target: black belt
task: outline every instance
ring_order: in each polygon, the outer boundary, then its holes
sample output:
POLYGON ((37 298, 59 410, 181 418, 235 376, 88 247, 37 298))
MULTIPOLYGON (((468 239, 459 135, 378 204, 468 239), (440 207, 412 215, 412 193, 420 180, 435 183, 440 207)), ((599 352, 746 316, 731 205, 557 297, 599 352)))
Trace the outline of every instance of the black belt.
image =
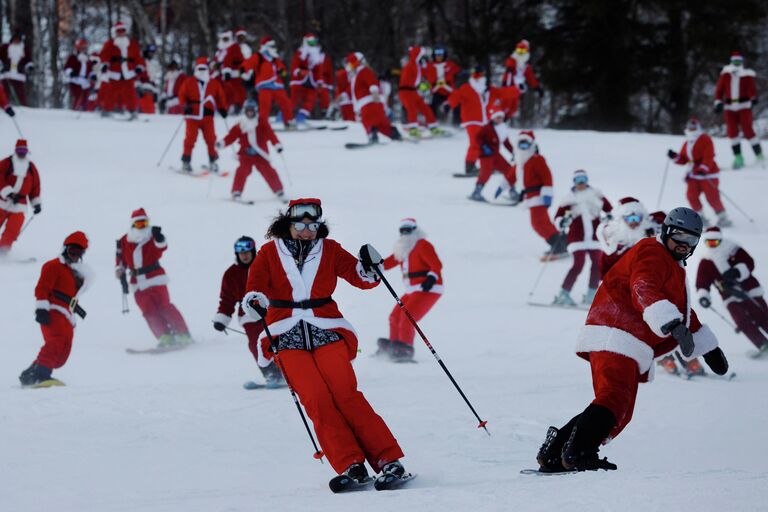
POLYGON ((726 104, 737 103, 743 103, 745 102, 752 101, 751 98, 737 98, 739 99, 726 98, 725 101, 726 104))
POLYGON ((525 188, 521 191, 520 195, 523 196, 526 194, 540 191, 543 187, 544 186, 534 186, 532 187, 525 188))
POLYGON ((417 90, 416 87, 410 86, 403 86, 398 88, 401 91, 415 91, 417 90))
POLYGON ((64 293, 57 290, 53 290, 52 293, 53 296, 58 299, 68 303, 69 310, 75 313, 79 316, 84 319, 87 313, 78 303, 78 299, 70 296, 64 293))
POLYGON ((144 275, 157 270, 161 268, 159 262, 154 263, 154 264, 138 268, 138 269, 131 270, 131 275, 135 277, 135 276, 144 275))
POLYGON ((325 297, 323 298, 310 299, 302 301, 274 300, 270 300, 270 306, 278 308, 303 309, 303 310, 317 308, 330 303, 333 301, 331 297, 325 297))
POLYGON ((426 277, 429 275, 429 271, 420 271, 416 272, 410 272, 406 274, 408 278, 413 278, 426 277))

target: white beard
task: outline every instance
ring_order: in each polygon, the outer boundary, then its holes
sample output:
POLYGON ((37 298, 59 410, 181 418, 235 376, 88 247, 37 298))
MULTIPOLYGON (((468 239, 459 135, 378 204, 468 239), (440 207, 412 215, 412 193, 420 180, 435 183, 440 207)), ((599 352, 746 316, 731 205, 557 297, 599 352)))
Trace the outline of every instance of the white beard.
POLYGON ((197 80, 204 83, 209 81, 210 77, 210 73, 208 70, 202 71, 200 71, 196 70, 195 72, 194 70, 194 75, 197 80))
POLYGON ((524 150, 519 148, 516 143, 514 147, 514 151, 515 163, 518 167, 518 172, 522 172, 523 167, 529 158, 535 154, 536 148, 535 142, 528 149, 524 150))
POLYGON ((733 242, 728 240, 722 240, 720 244, 716 248, 711 248, 704 244, 705 249, 702 257, 712 260, 719 272, 723 273, 731 267, 727 260, 739 249, 739 246, 733 242))
POLYGON ((485 92, 487 87, 487 80, 484 76, 480 78, 470 78, 469 81, 471 87, 477 92, 481 94, 485 92))
POLYGON ((130 39, 126 36, 122 36, 116 37, 113 41, 116 46, 120 49, 121 53, 124 57, 127 55, 127 51, 130 44, 130 39))
POLYGON ((92 285, 94 274, 90 266, 81 261, 77 262, 69 263, 68 266, 77 274, 83 279, 83 283, 77 294, 78 297, 84 292, 92 285))
POLYGON ((7 48, 8 58, 11 64, 11 68, 18 64, 24 55, 24 42, 19 43, 13 43, 9 44, 7 48))
POLYGON ((231 41, 227 42, 220 40, 217 43, 217 48, 220 50, 225 50, 230 47, 233 43, 231 41))
POLYGON ((30 162, 28 157, 20 158, 15 152, 11 155, 13 167, 13 175, 17 177, 17 179, 22 180, 26 177, 29 168, 30 162))
POLYGON ((405 262, 410 253, 418 241, 426 237, 426 233, 418 228, 412 232, 413 233, 401 235, 399 239, 395 243, 393 249, 393 255, 398 262, 405 262))
POLYGON ((147 241, 151 238, 151 229, 149 226, 143 229, 139 229, 131 227, 128 231, 126 235, 127 240, 132 243, 139 244, 143 243, 147 241))
POLYGON ((516 62, 518 66, 524 67, 527 63, 529 60, 530 54, 519 55, 515 53, 514 55, 513 53, 513 58, 516 62))
POLYGON ((692 154, 694 145, 697 140, 702 133, 701 130, 690 131, 686 130, 685 135, 687 143, 687 148, 689 155, 689 159, 692 154))
POLYGON ((251 118, 246 117, 248 116, 244 116, 240 123, 241 130, 246 133, 253 131, 257 128, 258 124, 258 114, 251 118))

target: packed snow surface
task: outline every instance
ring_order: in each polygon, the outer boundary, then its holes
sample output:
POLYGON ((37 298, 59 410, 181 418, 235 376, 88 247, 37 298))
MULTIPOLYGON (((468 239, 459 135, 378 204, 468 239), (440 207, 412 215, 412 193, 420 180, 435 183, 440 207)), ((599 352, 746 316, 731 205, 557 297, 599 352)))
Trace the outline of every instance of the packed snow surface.
MULTIPOLYGON (((466 135, 416 144, 394 143, 354 151, 344 150, 344 142, 365 140, 362 129, 279 134, 285 146, 285 159, 272 158, 292 197, 321 197, 332 236, 354 253, 366 242, 388 255, 401 217, 416 217, 443 260, 446 293, 421 325, 493 434, 487 437, 422 343, 417 338, 416 364, 394 365, 371 358, 377 337, 388 334, 387 317, 395 302, 383 286, 364 292, 341 283, 334 297, 359 333, 361 351, 355 363, 361 389, 392 429, 406 453, 405 466, 420 475, 407 490, 331 495, 326 483, 334 474, 329 465, 317 462, 287 390, 244 391, 242 382, 262 379, 241 335, 216 333, 211 327, 222 273, 233 260, 232 242, 245 233, 261 241, 268 223, 281 207, 258 174, 251 176, 244 195, 256 201, 249 207, 227 201, 231 179, 194 179, 171 172, 167 166, 179 164, 182 131, 162 165, 155 166, 180 118, 152 116, 148 122, 124 122, 68 112, 20 109, 18 119, 42 176, 43 209, 14 248, 13 257, 37 256, 37 263, 0 265, 0 319, 3 356, 0 360, 0 509, 75 511, 435 510, 764 510, 768 482, 767 405, 768 362, 748 359, 751 344, 707 310, 699 313, 717 334, 738 377, 729 382, 708 378, 687 381, 664 374, 640 388, 633 423, 601 453, 619 465, 619 471, 548 477, 522 476, 519 470, 536 466, 534 457, 549 425, 560 426, 593 399, 589 366, 573 354, 576 334, 587 313, 526 306, 546 245, 531 231, 526 209, 477 204, 466 200, 475 182, 450 176, 463 170, 466 135), (162 261, 171 279, 170 292, 198 342, 187 350, 158 356, 125 354, 126 347, 147 348, 155 343, 132 298, 130 315, 121 315, 120 287, 113 274, 115 240, 128 229, 130 211, 142 206, 166 234, 170 246, 162 261), (35 357, 42 339, 33 315, 33 290, 42 263, 58 254, 65 235, 82 228, 92 241, 85 258, 98 277, 81 301, 89 316, 78 324, 70 362, 54 373, 68 386, 41 390, 20 390, 17 376, 35 357)), ((572 172, 582 167, 611 201, 632 194, 654 211, 668 147, 678 150, 683 137, 634 134, 539 130, 535 136, 554 173, 556 202, 567 192, 572 172)), ((753 225, 726 203, 736 226, 726 233, 749 250, 757 261, 757 277, 768 281, 768 210, 763 203, 768 172, 756 169, 723 173, 722 188, 756 219, 753 225)), ((539 301, 551 301, 570 262, 549 263, 534 295, 539 301)), ((670 168, 662 208, 685 205, 681 167, 670 168)), ((0 155, 10 154, 17 134, 8 118, 0 115, 0 155)), ((729 143, 716 139, 719 163, 730 163, 729 143)), ((237 161, 229 148, 221 152, 222 169, 233 171, 237 161)), ((205 150, 198 144, 192 162, 205 163, 205 150)), ((586 287, 584 275, 573 291, 578 299, 586 287)), ((402 291, 398 272, 389 272, 389 280, 402 291)), ((495 180, 484 191, 492 196, 495 180)), ((225 124, 217 118, 219 137, 225 124)))

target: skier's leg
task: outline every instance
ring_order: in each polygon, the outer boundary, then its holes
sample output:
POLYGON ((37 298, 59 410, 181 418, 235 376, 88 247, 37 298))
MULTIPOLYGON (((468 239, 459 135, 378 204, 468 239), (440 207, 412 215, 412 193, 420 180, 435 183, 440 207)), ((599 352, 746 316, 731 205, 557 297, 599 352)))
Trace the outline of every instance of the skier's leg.
MULTIPOLYGON (((417 322, 421 320, 437 302, 442 294, 420 291, 416 291, 405 295, 401 299, 405 307, 410 312, 413 319, 417 322)), ((399 326, 398 336, 394 339, 401 341, 412 346, 414 344, 415 328, 405 315, 402 315, 402 320, 399 326)))
POLYGON ((235 173, 232 185, 231 192, 233 194, 242 194, 247 178, 251 174, 252 162, 252 158, 245 155, 239 155, 239 165, 235 173))
POLYGON ((273 100, 272 99, 273 95, 273 91, 269 89, 263 89, 258 91, 259 115, 260 122, 268 122, 271 113, 273 100))
POLYGON ((475 164, 481 154, 480 148, 476 141, 475 137, 477 133, 482 127, 474 125, 470 125, 465 128, 468 138, 468 147, 465 159, 465 171, 475 167, 475 164))
MULTIPOLYGON (((726 306, 737 327, 758 349, 767 342, 766 337, 760 329, 760 314, 759 310, 750 308, 751 304, 749 301, 732 301, 726 306)), ((762 324, 767 322, 763 319, 762 324)))
POLYGON ((199 121, 194 119, 185 119, 185 136, 183 144, 183 150, 182 161, 190 162, 192 153, 198 134, 199 121))
POLYGON ((285 90, 284 89, 281 89, 273 91, 273 96, 279 107, 283 115, 283 122, 287 123, 291 122, 294 118, 291 102, 285 90))
POLYGON ((136 290, 134 294, 134 298, 137 305, 141 311, 153 335, 159 340, 162 336, 170 334, 169 327, 157 308, 153 295, 153 290, 158 287, 153 287, 145 290, 136 290))
POLYGON ((584 267, 584 263, 586 260, 586 251, 573 251, 573 263, 565 276, 563 283, 563 290, 570 292, 573 288, 575 282, 584 267))
POLYGON ((423 115, 426 123, 429 128, 435 128, 437 125, 437 120, 431 108, 427 104, 421 96, 420 97, 417 92, 417 100, 416 105, 418 109, 419 113, 423 115))
POLYGON ((218 154, 215 145, 216 141, 215 126, 213 116, 205 116, 201 122, 201 127, 204 140, 207 146, 207 149, 210 163, 218 160, 218 154))
POLYGON ((138 97, 135 85, 135 79, 130 80, 125 80, 123 85, 124 91, 124 100, 127 110, 131 112, 136 112, 138 108, 138 97))
MULTIPOLYGON (((640 377, 637 362, 626 356, 609 352, 591 352, 590 360, 595 398, 591 404, 601 406, 610 411, 615 419, 615 426, 605 435, 614 439, 626 426, 632 418, 635 401, 640 377)), ((598 439, 599 443, 604 441, 605 437, 598 439)))
POLYGON ((589 284, 588 285, 590 289, 595 289, 598 287, 600 279, 600 269, 599 262, 601 251, 599 250, 589 250, 588 253, 590 258, 591 264, 589 280, 589 284))
POLYGON ((153 291, 154 299, 159 306, 161 314, 173 333, 177 335, 188 335, 189 331, 188 327, 182 315, 175 305, 171 302, 168 289, 166 285, 161 285, 150 288, 153 291))
POLYGON ((16 212, 6 212, 0 209, 0 228, 3 224, 1 220, 5 219, 5 228, 0 237, 0 251, 5 251, 9 250, 18 238, 20 234, 24 221, 25 217, 24 213, 16 212))
POLYGON ((414 100, 415 91, 401 90, 399 93, 399 98, 406 115, 406 121, 402 126, 407 130, 418 128, 417 119, 418 110, 414 100))
POLYGON ((292 108, 296 111, 299 109, 303 99, 303 93, 304 87, 300 85, 290 85, 290 99, 292 104, 292 108))
POLYGON ((480 170, 477 178, 476 185, 481 188, 485 185, 492 174, 494 170, 494 161, 493 157, 482 157, 479 159, 480 163, 480 170))
POLYGON ((704 195, 710 205, 717 214, 719 214, 725 210, 723 203, 722 203, 719 191, 719 179, 713 179, 709 180, 702 180, 703 190, 704 195))
POLYGON ((49 316, 51 322, 47 325, 41 325, 41 329, 44 340, 44 343, 39 352, 35 362, 36 363, 50 369, 54 369, 62 367, 66 362, 70 354, 73 336, 73 327, 69 320, 62 314, 56 311, 52 311, 49 316))
POLYGON ((558 230, 552 223, 549 217, 547 209, 544 205, 530 207, 530 219, 532 227, 537 234, 547 241, 553 236, 558 234, 558 230))
POLYGON ((330 106, 330 92, 328 88, 324 86, 319 86, 316 91, 318 100, 319 107, 324 115, 330 106))
POLYGON ((262 322, 246 322, 243 326, 248 339, 248 347, 255 361, 258 362, 258 348, 260 336, 263 330, 263 326, 262 322))
POLYGON ((697 212, 701 212, 703 207, 699 197, 701 193, 701 188, 698 180, 688 179, 686 183, 687 183, 686 193, 686 197, 692 209, 697 212))
POLYGON ((277 194, 283 190, 283 186, 277 173, 270 163, 261 157, 255 157, 255 166, 265 180, 272 191, 277 194))

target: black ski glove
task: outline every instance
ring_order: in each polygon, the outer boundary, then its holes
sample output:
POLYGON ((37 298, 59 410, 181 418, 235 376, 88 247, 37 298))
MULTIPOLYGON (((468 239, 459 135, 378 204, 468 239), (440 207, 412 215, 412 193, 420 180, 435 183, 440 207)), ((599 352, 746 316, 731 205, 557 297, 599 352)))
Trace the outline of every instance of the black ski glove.
POLYGON ((155 241, 159 243, 161 243, 165 241, 165 236, 162 234, 161 229, 163 229, 159 226, 153 226, 151 229, 152 235, 155 241))
POLYGON ((740 273, 736 268, 729 268, 728 270, 722 273, 722 278, 726 281, 737 282, 739 281, 740 273))
POLYGON ((49 325, 50 321, 49 311, 45 309, 35 309, 35 320, 42 325, 49 325))
POLYGON ((711 300, 707 297, 700 297, 699 300, 700 305, 704 308, 709 308, 711 305, 711 300))
POLYGON ((187 115, 192 115, 193 113, 193 109, 191 105, 186 105, 184 108, 184 114, 187 115))
POLYGON ((218 331, 223 332, 226 330, 226 325, 220 322, 213 322, 213 325, 214 329, 218 331))
POLYGON ((40 204, 36 204, 33 208, 33 214, 36 215, 40 213, 42 209, 42 207, 40 204))
POLYGON ((382 259, 380 255, 371 244, 365 244, 360 248, 359 255, 359 259, 362 265, 364 270, 368 272, 373 271, 375 272, 374 267, 382 263, 382 259))
POLYGON ((437 280, 434 275, 428 275, 426 279, 421 283, 421 287, 422 291, 427 292, 428 292, 432 289, 435 284, 437 280))
POLYGON ((719 102, 714 105, 714 112, 718 114, 722 113, 724 108, 723 103, 721 102, 719 102))
POLYGON ((709 368, 717 375, 724 375, 728 371, 729 365, 724 353, 719 347, 703 355, 704 359, 709 368))
POLYGON ((687 357, 691 356, 694 350, 694 343, 692 334, 688 328, 678 319, 676 319, 664 325, 661 329, 663 333, 670 335, 678 342, 681 351, 684 356, 687 357))
POLYGON ((19 194, 15 193, 12 193, 8 195, 8 199, 14 204, 16 204, 21 200, 23 196, 19 194))
POLYGON ((667 154, 670 159, 677 159, 679 155, 674 151, 671 149, 669 149, 667 154))
POLYGON ((219 109, 219 113, 222 118, 226 119, 228 114, 226 109, 219 109))
POLYGON ((11 106, 9 106, 5 108, 5 112, 9 115, 7 116, 13 117, 15 116, 15 112, 11 106))

